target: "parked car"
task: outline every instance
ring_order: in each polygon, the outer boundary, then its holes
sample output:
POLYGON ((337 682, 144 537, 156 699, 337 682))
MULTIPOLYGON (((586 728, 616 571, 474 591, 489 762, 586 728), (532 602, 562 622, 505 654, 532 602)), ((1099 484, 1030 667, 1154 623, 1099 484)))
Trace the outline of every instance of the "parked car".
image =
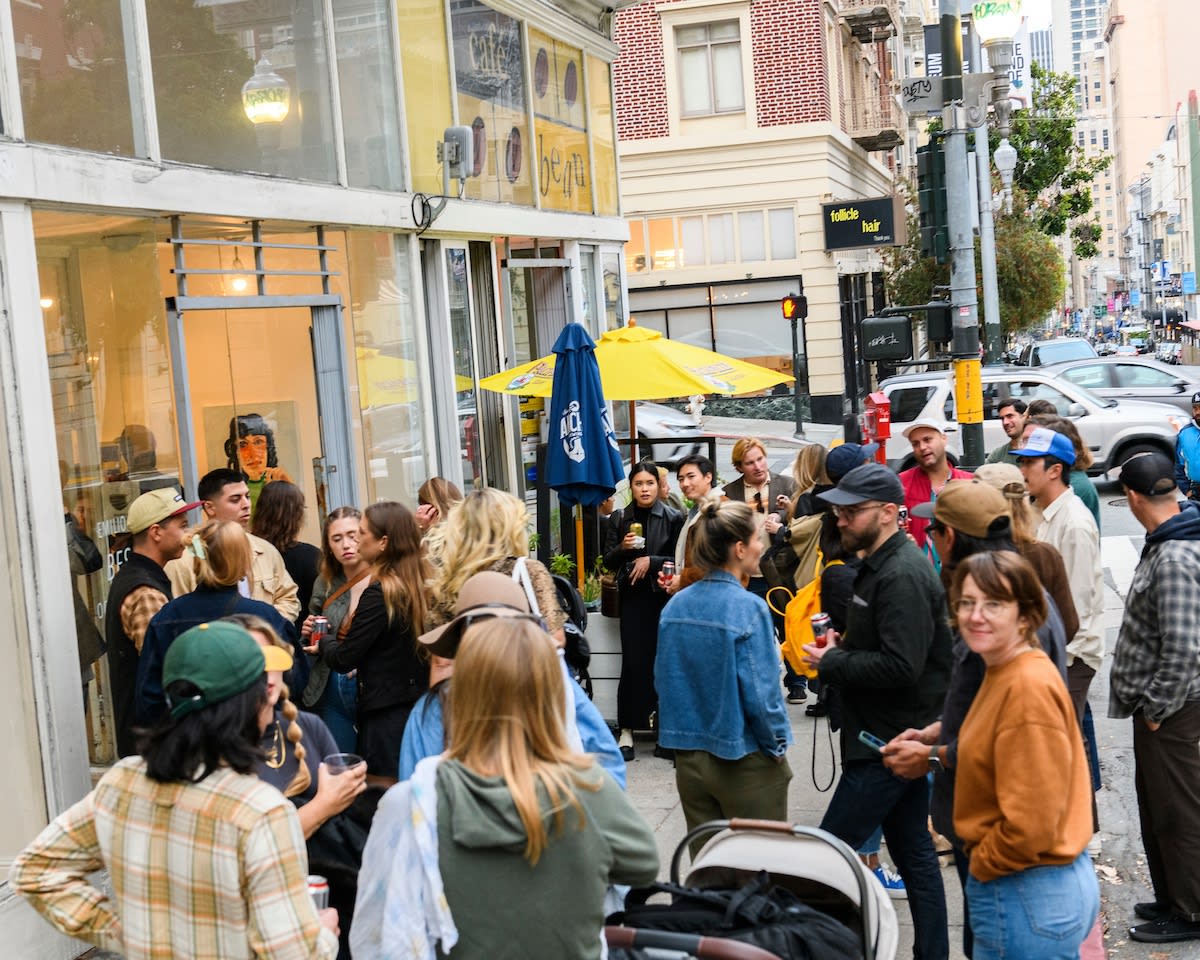
POLYGON ((1139 355, 1141 351, 1136 343, 1129 343, 1117 345, 1114 355, 1120 357, 1135 357, 1139 355))
MULTIPOLYGON (((662 466, 672 469, 677 461, 688 455, 707 453, 708 447, 706 443, 695 440, 676 439, 701 435, 701 429, 689 414, 661 404, 639 400, 636 405, 636 423, 641 455, 649 457, 662 466)), ((619 437, 628 437, 628 402, 613 402, 614 427, 619 437)), ((627 456, 629 448, 624 448, 627 456)))
POLYGON ((1114 355, 1116 351, 1116 344, 1110 341, 1104 341, 1096 345, 1097 354, 1102 357, 1114 355))
MULTIPOLYGON (((1007 440, 998 419, 999 402, 1008 397, 1019 397, 1027 402, 1041 397, 1053 403, 1060 414, 1074 420, 1095 461, 1089 472, 1094 475, 1105 472, 1134 453, 1155 450, 1173 457, 1177 431, 1187 421, 1176 407, 1162 404, 1103 398, 1047 370, 1021 367, 987 366, 982 371, 984 406, 984 446, 988 452, 1007 440)), ((887 442, 888 464, 898 470, 913 466, 911 446, 903 436, 904 428, 921 417, 932 417, 947 422, 950 453, 961 458, 962 442, 956 416, 952 375, 948 370, 896 376, 883 381, 880 388, 891 401, 891 438, 887 442)))
POLYGON ((1180 363, 1182 344, 1177 342, 1165 341, 1160 344, 1155 353, 1156 359, 1162 363, 1169 365, 1177 365, 1180 363))
POLYGON ((1161 362, 1145 357, 1116 356, 1109 358, 1064 363, 1045 368, 1046 372, 1084 388, 1097 396, 1122 402, 1131 400, 1170 404, 1190 415, 1192 394, 1200 390, 1200 382, 1190 377, 1191 368, 1174 369, 1161 362))
POLYGON ((1024 344, 1016 361, 1017 365, 1031 367, 1041 366, 1070 360, 1097 357, 1097 352, 1090 342, 1080 337, 1066 337, 1040 341, 1032 341, 1024 344))

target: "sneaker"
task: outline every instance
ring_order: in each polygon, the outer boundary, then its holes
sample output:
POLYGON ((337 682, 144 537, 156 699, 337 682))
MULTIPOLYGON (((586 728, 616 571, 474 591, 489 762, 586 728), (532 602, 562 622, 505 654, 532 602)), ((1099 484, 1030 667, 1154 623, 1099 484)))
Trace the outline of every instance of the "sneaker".
POLYGON ((789 687, 787 695, 787 702, 791 704, 802 704, 807 702, 807 685, 804 683, 794 683, 789 687))
POLYGON ((1155 921, 1170 918, 1172 910, 1169 904, 1157 901, 1137 902, 1134 907, 1134 913, 1140 919, 1148 921, 1155 921))
POLYGON ((907 899, 907 893, 905 885, 900 876, 882 864, 876 868, 872 872, 883 887, 891 899, 907 899))
POLYGON ((814 703, 808 704, 805 708, 805 715, 812 717, 824 717, 828 715, 828 708, 826 704, 819 701, 814 703))
POLYGON ((1175 914, 1166 918, 1137 925, 1129 928, 1129 935, 1134 941, 1153 943, 1178 942, 1188 940, 1200 940, 1200 922, 1189 921, 1175 914))

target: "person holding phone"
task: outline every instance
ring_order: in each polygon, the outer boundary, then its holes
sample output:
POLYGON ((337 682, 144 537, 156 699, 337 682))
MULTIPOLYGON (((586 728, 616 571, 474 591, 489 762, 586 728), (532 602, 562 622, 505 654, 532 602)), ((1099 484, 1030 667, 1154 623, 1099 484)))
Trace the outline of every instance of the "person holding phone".
POLYGON ((1099 890, 1086 846, 1092 834, 1091 783, 1073 704, 1058 670, 1042 649, 1035 632, 1047 615, 1045 596, 1033 567, 1015 552, 976 553, 958 564, 949 594, 961 638, 986 664, 986 676, 959 731, 953 824, 968 853, 970 875, 965 889, 974 941, 973 960, 1007 957, 1042 958, 1075 957, 1099 913, 1099 890))

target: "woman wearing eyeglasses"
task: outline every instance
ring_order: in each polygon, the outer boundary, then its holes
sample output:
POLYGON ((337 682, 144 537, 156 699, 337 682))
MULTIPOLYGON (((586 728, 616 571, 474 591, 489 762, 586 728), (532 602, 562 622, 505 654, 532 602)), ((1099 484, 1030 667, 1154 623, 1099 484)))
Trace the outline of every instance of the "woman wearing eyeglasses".
POLYGON ((956 569, 949 599, 964 643, 986 663, 986 676, 959 733, 953 824, 970 857, 966 892, 974 941, 973 960, 1013 957, 1041 960, 1075 958, 1098 914, 1099 892, 1086 846, 1092 834, 1091 784, 1072 702, 1058 670, 1042 650, 1035 634, 1047 613, 1045 597, 1031 564, 1013 552, 988 552, 966 558, 956 569))

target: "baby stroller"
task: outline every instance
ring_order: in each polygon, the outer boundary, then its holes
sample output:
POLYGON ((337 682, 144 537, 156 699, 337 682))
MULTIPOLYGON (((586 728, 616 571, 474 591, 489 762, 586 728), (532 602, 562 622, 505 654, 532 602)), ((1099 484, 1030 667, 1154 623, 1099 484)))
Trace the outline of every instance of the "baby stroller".
MULTIPOLYGON (((804 907, 846 926, 858 942, 854 951, 866 960, 894 960, 898 946, 898 922, 890 899, 855 853, 837 838, 816 828, 785 822, 735 819, 701 824, 688 833, 677 847, 670 865, 670 884, 680 886, 682 857, 693 841, 709 838, 692 862, 681 886, 696 891, 726 891, 742 889, 764 872, 771 885, 793 893, 804 907)), ((610 919, 624 925, 604 928, 613 957, 660 958, 696 957, 759 960, 774 956, 791 959, 753 945, 722 938, 720 929, 685 933, 639 928, 639 914, 629 910, 610 919)), ((685 897, 674 897, 672 907, 661 907, 659 917, 675 909, 686 910, 685 897)))

